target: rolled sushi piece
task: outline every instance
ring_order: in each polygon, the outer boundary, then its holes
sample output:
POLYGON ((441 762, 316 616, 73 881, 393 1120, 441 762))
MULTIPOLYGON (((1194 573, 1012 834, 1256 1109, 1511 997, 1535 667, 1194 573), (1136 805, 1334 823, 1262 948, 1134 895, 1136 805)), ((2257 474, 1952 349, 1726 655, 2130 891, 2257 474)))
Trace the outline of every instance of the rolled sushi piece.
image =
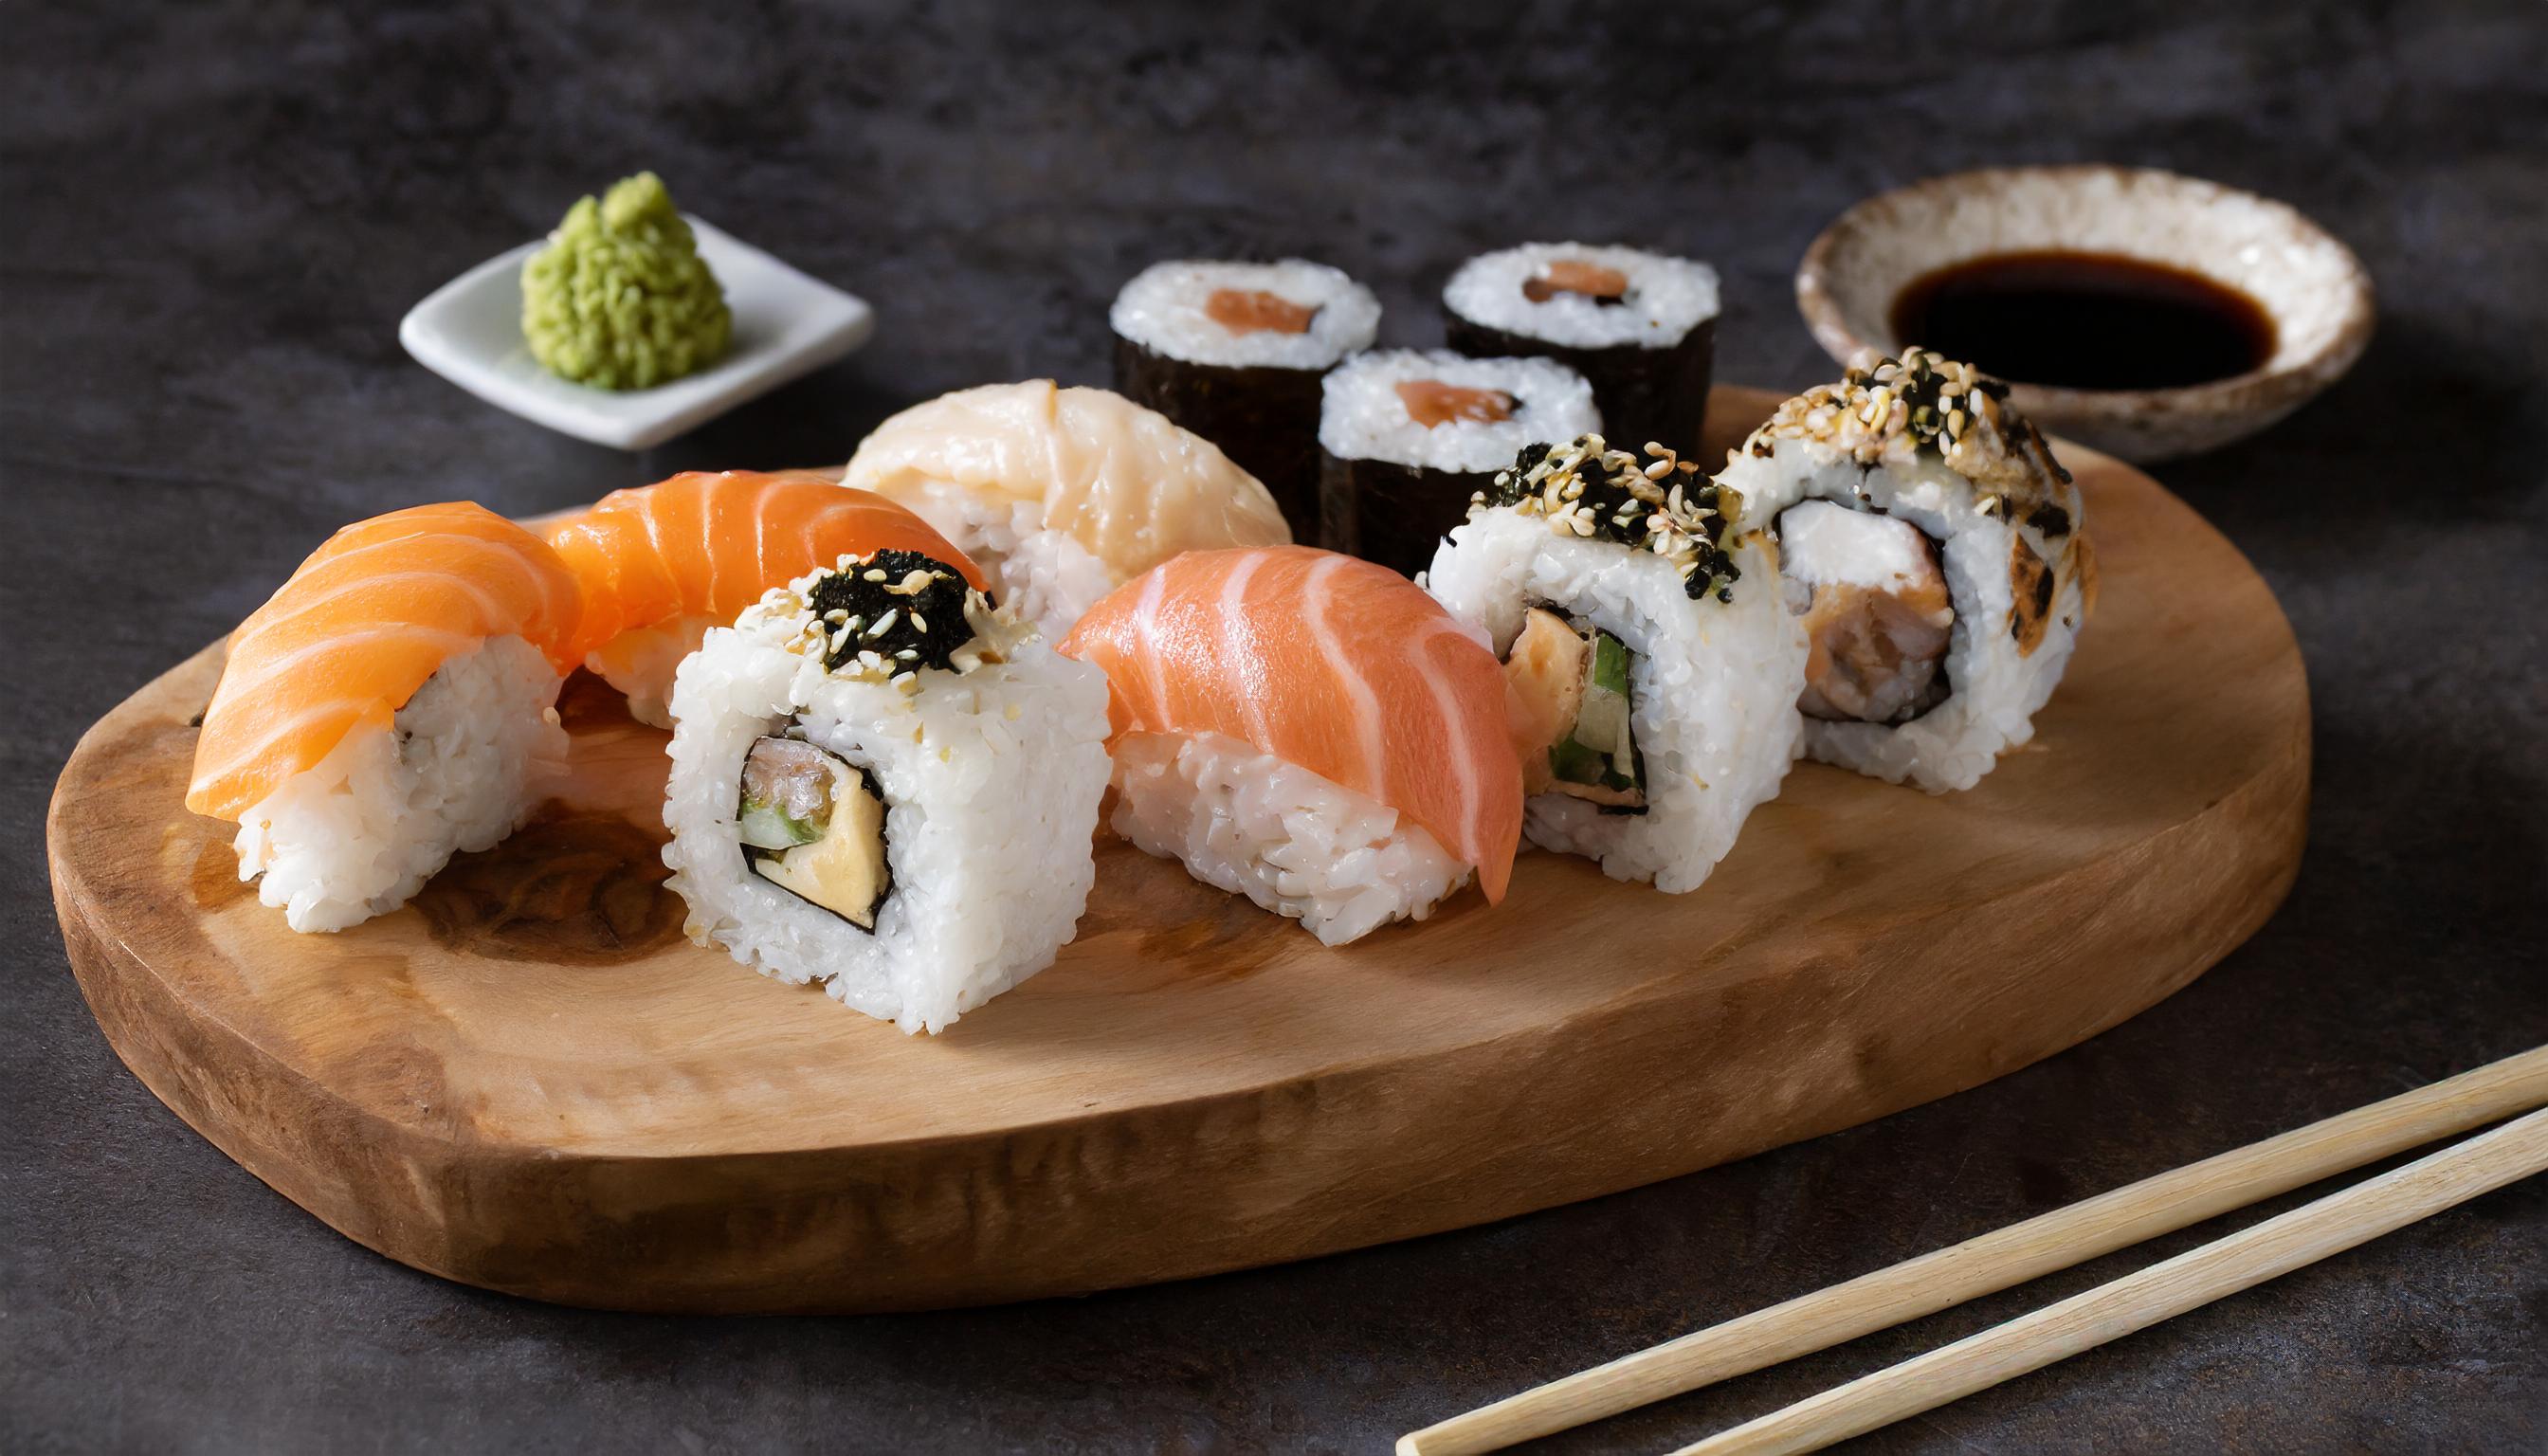
POLYGON ((1267 489, 1210 441, 1112 392, 1038 381, 961 390, 895 414, 863 442, 848 466, 844 484, 884 496, 914 510, 989 574, 995 598, 1057 642, 1087 607, 1117 586, 1184 550, 1290 542, 1291 532, 1267 489))
POLYGON ((1320 431, 1323 544, 1411 576, 1425 567, 1443 533, 1461 520, 1472 498, 1528 443, 1564 441, 1601 429, 1590 384, 1571 368, 1540 358, 1469 358, 1445 351, 1385 350, 1356 355, 1325 377, 1320 431))
POLYGON ((891 549, 915 551, 952 565, 976 589, 988 585, 979 568, 910 510, 871 493, 846 489, 815 473, 688 472, 651 486, 614 492, 586 511, 551 526, 547 537, 582 587, 585 608, 573 658, 626 695, 631 715, 658 728, 673 726, 669 703, 675 670, 711 627, 726 625, 770 591, 843 556, 891 549))
POLYGON ((533 533, 473 503, 414 506, 347 526, 325 541, 229 639, 223 676, 202 720, 187 808, 234 824, 239 872, 296 932, 336 932, 402 906, 454 853, 489 849, 522 823, 565 759, 568 740, 553 709, 582 610, 576 582, 556 553, 533 533))
POLYGON ((945 561, 889 548, 839 560, 769 593, 728 627, 713 628, 676 673, 666 808, 672 887, 686 901, 691 939, 788 984, 820 982, 835 1000, 912 1033, 936 1032, 1047 965, 1072 935, 1093 880, 1092 840, 1109 772, 1106 681, 1095 669, 1056 654, 945 561))
POLYGON ((1473 355, 1535 355, 1555 359, 1590 379, 1610 442, 1628 448, 1654 441, 1687 454, 1699 449, 1710 383, 1719 299, 1718 276, 1704 263, 1623 247, 1565 242, 1528 244, 1474 257, 1455 272, 1443 294, 1450 346, 1473 355))
POLYGON ((2078 491, 2038 430, 2006 404, 2006 387, 1935 352, 1909 348, 1898 359, 1861 355, 1842 380, 1789 400, 1731 456, 1717 483, 1741 497, 1744 523, 1775 534, 1790 602, 1812 643, 1799 704, 1809 756, 1893 782, 1907 781, 1934 792, 1972 787, 2006 751, 2031 739, 2034 715, 2052 695, 2095 599, 2097 579, 2078 491))
POLYGON ((1120 392, 1212 441, 1266 486, 1300 541, 1320 537, 1317 440, 1320 403, 1320 378, 1348 354, 1367 349, 1375 339, 1381 309, 1375 296, 1338 269, 1303 259, 1267 263, 1183 260, 1157 263, 1128 282, 1114 304, 1109 318, 1116 337, 1115 378, 1120 392))
POLYGON ((1667 448, 1642 459, 1590 434, 1557 447, 1532 444, 1494 482, 1432 559, 1427 582, 1445 608, 1490 641, 1508 681, 1526 793, 1525 833, 1535 846, 1596 859, 1607 875, 1681 893, 1698 887, 1732 848, 1751 810, 1775 795, 1799 749, 1799 724, 1793 707, 1807 655, 1803 630, 1781 600, 1774 549, 1761 531, 1735 528, 1739 504, 1667 448))
POLYGON ((1503 682, 1494 660, 1417 587, 1370 563, 1301 546, 1190 553, 1154 570, 1096 604, 1063 647, 1103 670, 1113 688, 1115 830, 1149 854, 1180 861, 1196 877, 1299 921, 1328 946, 1343 945, 1395 920, 1421 920, 1475 875, 1491 904, 1502 899, 1520 826, 1520 770, 1507 734, 1503 682))

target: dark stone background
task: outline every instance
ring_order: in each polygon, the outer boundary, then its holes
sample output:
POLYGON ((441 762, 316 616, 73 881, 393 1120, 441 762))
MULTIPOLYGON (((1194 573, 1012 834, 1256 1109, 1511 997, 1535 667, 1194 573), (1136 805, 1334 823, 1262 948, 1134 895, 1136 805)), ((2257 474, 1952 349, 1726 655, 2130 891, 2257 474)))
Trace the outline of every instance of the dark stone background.
MULTIPOLYGON (((1287 5, 722 7, 689 19, 614 6, 353 8, 236 0, 180 9, 12 3, 0 10, 0 459, 6 462, 0 915, 0 1448, 48 1449, 1357 1449, 1530 1383, 2548 1040, 2548 669, 2542 331, 2548 318, 2548 8, 1888 4, 1657 7, 1651 16, 1355 7, 1312 25, 1287 5), (2350 380, 2262 440, 2159 473, 2237 540, 2278 590, 2308 654, 2319 710, 2313 844, 2296 891, 2264 933, 2185 993, 2093 1043, 1976 1092, 1732 1167, 1502 1225, 1312 1263, 1071 1302, 912 1318, 713 1321, 592 1315, 486 1295, 387 1264, 310 1220, 180 1126, 112 1057, 67 975, 46 889, 40 822, 51 779, 83 725, 245 614, 329 528, 387 507, 457 496, 527 513, 686 468, 837 461, 885 410, 953 386, 1038 374, 1103 380, 1106 300, 1143 262, 1180 252, 1299 251, 1341 263, 1383 293, 1391 341, 1435 341, 1431 292, 1462 255, 1529 235, 1614 235, 1715 259, 1728 285, 1720 378, 1797 387, 1828 373, 1791 310, 1789 270, 1816 228, 1868 191, 1973 164, 2079 158, 2167 165, 2290 199, 2358 248, 2383 290, 2381 334, 2350 380), (685 206, 879 304, 883 329, 857 357, 635 461, 485 408, 403 357, 393 331, 406 307, 462 268, 546 228, 576 195, 643 165, 661 170, 685 206)), ((2548 1183, 2535 1181, 1866 1441, 1881 1450, 2540 1450, 2548 1183)), ((1551 1444, 1655 1451, 2139 1264, 2137 1252, 1551 1444)), ((2159 1241, 2180 1250, 2245 1218, 2159 1241)))

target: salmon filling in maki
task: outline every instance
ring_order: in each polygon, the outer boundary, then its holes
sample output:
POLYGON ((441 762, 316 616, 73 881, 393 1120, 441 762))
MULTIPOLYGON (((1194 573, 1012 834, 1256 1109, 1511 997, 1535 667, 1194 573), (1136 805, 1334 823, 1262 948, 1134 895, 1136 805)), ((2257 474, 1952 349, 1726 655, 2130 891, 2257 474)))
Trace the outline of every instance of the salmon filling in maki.
POLYGON ((1320 308, 1300 305, 1273 292, 1225 288, 1210 293, 1203 312, 1209 318, 1234 334, 1268 332, 1299 335, 1309 332, 1320 308))
POLYGON ((1455 422, 1493 423, 1511 419, 1516 405, 1512 396, 1501 390, 1459 387, 1436 379, 1403 381, 1394 387, 1411 421, 1429 429, 1455 422))
POLYGON ((1541 271, 1525 279, 1521 286, 1522 296, 1531 303, 1546 303, 1560 293, 1580 295, 1601 305, 1622 305, 1630 282, 1625 272, 1583 259, 1561 258, 1553 260, 1541 271))

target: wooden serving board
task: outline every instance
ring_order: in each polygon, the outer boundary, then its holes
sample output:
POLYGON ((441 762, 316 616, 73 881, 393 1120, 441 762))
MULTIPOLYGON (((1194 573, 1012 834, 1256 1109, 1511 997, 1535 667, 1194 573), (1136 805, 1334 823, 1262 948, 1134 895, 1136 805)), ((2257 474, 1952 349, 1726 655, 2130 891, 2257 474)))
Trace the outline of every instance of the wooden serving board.
MULTIPOLYGON (((578 752, 572 789, 502 847, 457 861, 406 909, 337 936, 298 937, 235 880, 228 827, 180 805, 218 646, 158 679, 91 728, 62 774, 47 824, 56 905, 79 983, 112 1045, 155 1095, 242 1165, 346 1235, 420 1270, 544 1300, 628 1309, 746 1312, 914 1310, 1081 1292, 1287 1260, 1499 1219, 1677 1175, 1869 1120, 1999 1076, 2107 1029, 2181 987, 2259 927, 2293 880, 2305 836, 2310 728, 2303 662, 2277 602, 2235 550, 2174 497, 2121 463, 2071 447, 2104 570, 2103 605, 2034 741, 1970 792, 1942 798, 1802 765, 1703 889, 1679 898, 1605 879, 1586 861, 1526 854, 1500 911, 1466 893, 1434 918, 1338 950, 1118 843, 1104 846, 1089 911, 1056 965, 936 1038, 914 1038, 688 944, 657 855, 663 743, 581 676, 564 703, 578 752)), ((1715 448, 1767 413, 1774 396, 1719 390, 1715 448)))

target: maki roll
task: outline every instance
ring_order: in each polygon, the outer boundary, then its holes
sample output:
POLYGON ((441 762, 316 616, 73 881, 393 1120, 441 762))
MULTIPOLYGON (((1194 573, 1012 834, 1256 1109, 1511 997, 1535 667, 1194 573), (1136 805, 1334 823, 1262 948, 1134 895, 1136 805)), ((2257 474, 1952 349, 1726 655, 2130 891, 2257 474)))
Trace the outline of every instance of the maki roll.
POLYGON ((1469 501, 1527 443, 1570 439, 1601 428, 1592 390, 1581 374, 1545 359, 1470 358, 1443 351, 1382 350, 1354 356, 1324 378, 1320 437, 1323 545, 1412 575, 1424 568, 1443 532, 1461 519, 1469 501))
POLYGON ((1898 358, 1860 357, 1842 380, 1789 400, 1732 455, 1717 482, 1741 496, 1744 522, 1774 533, 1791 605, 1812 640, 1801 695, 1806 751, 1817 760, 1937 792, 1973 786, 2003 752, 2032 738, 2032 717, 2053 693, 2095 598, 2096 574, 2078 490, 2034 426, 2006 405, 2006 387, 1932 351, 1908 349, 1898 358))
POLYGON ((1267 487, 1299 540, 1320 538, 1317 440, 1320 403, 1320 378, 1345 356, 1372 346, 1382 309, 1373 294, 1334 267, 1294 259, 1271 263, 1176 261, 1157 263, 1135 277, 1117 297, 1109 318, 1116 337, 1115 380, 1122 393, 1214 442, 1267 487))
POLYGON ((1774 548, 1758 530, 1738 531, 1739 503, 1668 449, 1643 459, 1591 434, 1556 447, 1532 444, 1493 483, 1433 558, 1427 582, 1447 610, 1490 641, 1508 681, 1527 795, 1525 833, 1536 846, 1597 859, 1606 874, 1681 893, 1697 887, 1731 849, 1751 809, 1774 795, 1798 752, 1799 724, 1793 707, 1807 652, 1801 624, 1784 609, 1774 548))
POLYGON ((1655 441, 1686 453, 1699 448, 1710 382, 1719 294, 1717 274, 1703 263, 1627 248, 1568 243, 1523 245, 1474 257, 1454 273, 1443 294, 1450 346, 1474 355, 1536 355, 1557 359, 1590 379, 1610 440, 1627 447, 1655 441))
POLYGON ((770 592, 682 663, 675 681, 665 858, 694 940, 786 983, 821 982, 835 1000, 910 1032, 936 1031, 1048 964, 1071 936, 1093 880, 1092 838, 1108 774, 1105 678, 1053 652, 945 561, 890 548, 840 560, 770 592))
POLYGON ((914 510, 988 573, 994 597, 1051 640, 1058 641, 1086 607, 1124 582, 1184 550, 1290 542, 1291 532, 1264 487, 1212 443, 1113 392, 1038 381, 961 390, 899 412, 864 439, 848 466, 844 484, 879 494, 914 510))
POLYGON ((659 728, 672 726, 669 701, 675 670, 711 627, 727 624, 770 590, 843 556, 892 548, 916 551, 955 566, 974 588, 987 585, 978 568, 912 512, 873 494, 846 489, 814 473, 689 472, 644 488, 615 491, 588 510, 552 526, 547 537, 579 581, 586 608, 573 655, 626 696, 631 716, 659 728))
POLYGON ((239 825, 233 842, 241 879, 259 878, 259 898, 301 932, 338 931, 403 905, 456 852, 486 850, 520 826, 565 759, 568 740, 553 709, 582 612, 577 584, 555 552, 531 532, 471 502, 416 506, 346 526, 324 543, 229 638, 223 676, 203 718, 186 807, 239 825))
POLYGON ((1300 921, 1325 945, 1342 945, 1396 919, 1422 919, 1475 874, 1491 904, 1502 899, 1520 828, 1520 773, 1507 733, 1503 682, 1493 659, 1417 587, 1369 563, 1307 547, 1192 552, 1152 571, 1095 605, 1063 648, 1104 670, 1113 689, 1115 829, 1147 853, 1180 861, 1196 877, 1300 921))

